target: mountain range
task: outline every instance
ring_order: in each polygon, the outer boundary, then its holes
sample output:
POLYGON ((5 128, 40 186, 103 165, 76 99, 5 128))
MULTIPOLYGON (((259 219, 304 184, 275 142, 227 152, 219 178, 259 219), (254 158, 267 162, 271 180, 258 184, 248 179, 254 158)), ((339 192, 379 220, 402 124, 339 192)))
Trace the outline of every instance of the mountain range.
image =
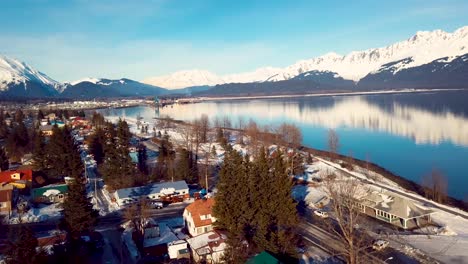
POLYGON ((312 71, 328 71, 336 73, 345 79, 357 82, 369 74, 379 70, 383 65, 408 58, 412 59, 410 63, 399 65, 398 70, 415 67, 432 62, 437 59, 445 57, 451 58, 468 53, 468 25, 450 33, 441 30, 429 31, 420 31, 408 39, 382 48, 375 48, 362 51, 354 51, 346 55, 340 55, 332 52, 319 57, 306 60, 302 60, 284 68, 264 67, 251 72, 219 76, 208 71, 196 70, 179 72, 166 76, 147 78, 142 82, 168 88, 178 88, 186 86, 203 85, 212 85, 230 83, 242 83, 289 80, 301 74, 312 71))
POLYGON ((340 55, 332 52, 319 57, 299 61, 284 68, 264 67, 251 72, 219 76, 206 70, 193 70, 177 72, 167 76, 151 77, 140 82, 128 79, 113 80, 88 78, 73 82, 60 83, 22 62, 0 55, 0 98, 17 97, 55 97, 78 98, 139 96, 172 94, 221 95, 248 95, 308 93, 329 90, 344 91, 411 88, 468 88, 468 25, 450 33, 441 30, 429 31, 420 31, 406 40, 384 47, 352 52, 346 55, 340 55))

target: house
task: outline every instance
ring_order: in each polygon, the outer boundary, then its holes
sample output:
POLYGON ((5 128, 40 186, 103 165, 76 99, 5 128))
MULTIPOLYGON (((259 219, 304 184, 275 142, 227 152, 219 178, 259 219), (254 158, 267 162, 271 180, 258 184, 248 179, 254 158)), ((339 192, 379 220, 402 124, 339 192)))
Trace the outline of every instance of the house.
POLYGON ((175 241, 180 240, 167 224, 163 223, 157 223, 153 219, 149 219, 144 228, 144 233, 143 250, 145 256, 160 256, 164 255, 168 253, 168 244, 175 241))
POLYGON ((184 240, 176 240, 178 241, 174 241, 167 244, 169 258, 172 259, 190 258, 190 255, 188 247, 188 243, 184 240))
POLYGON ((42 126, 47 125, 49 122, 50 121, 46 118, 42 119, 41 118, 40 125, 42 126))
POLYGON ((64 201, 65 197, 68 192, 68 185, 66 184, 50 184, 52 185, 47 185, 42 187, 34 188, 32 190, 32 198, 33 202, 38 203, 60 203, 64 201))
POLYGON ((212 214, 212 209, 214 205, 214 198, 209 198, 207 199, 200 199, 195 201, 191 204, 185 208, 183 215, 184 221, 187 229, 191 236, 195 236, 212 231, 213 229, 213 223, 217 220, 212 214))
POLYGON ((41 125, 39 128, 43 135, 46 136, 51 136, 53 133, 53 126, 51 125, 41 125))
POLYGON ((185 197, 189 197, 189 189, 185 181, 176 181, 174 182, 166 182, 148 185, 139 187, 120 189, 115 192, 115 198, 119 206, 136 202, 138 202, 141 198, 154 200, 169 196, 185 197))
POLYGON ((9 185, 0 185, 0 212, 11 212, 12 207, 13 193, 13 186, 9 185))
POLYGON ((220 263, 226 247, 226 242, 227 237, 225 234, 218 231, 212 231, 187 239, 187 241, 190 247, 194 261, 198 263, 204 261, 207 263, 220 263))
POLYGON ((419 206, 409 199, 398 195, 389 191, 370 191, 358 198, 357 202, 361 212, 380 220, 404 229, 409 229, 424 226, 431 222, 431 215, 434 211, 419 206))
POLYGON ((33 174, 31 169, 18 169, 16 170, 12 170, 4 171, 0 172, 0 183, 7 184, 11 185, 19 189, 21 189, 30 188, 31 186, 33 174))

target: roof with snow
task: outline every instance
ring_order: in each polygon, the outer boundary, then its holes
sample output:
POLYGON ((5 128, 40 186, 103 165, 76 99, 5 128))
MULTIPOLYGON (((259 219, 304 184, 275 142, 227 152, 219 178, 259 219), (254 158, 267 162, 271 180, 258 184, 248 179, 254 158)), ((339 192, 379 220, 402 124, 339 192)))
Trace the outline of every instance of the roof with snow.
POLYGON ((38 197, 45 196, 56 195, 60 193, 67 193, 68 191, 68 185, 66 184, 51 184, 53 185, 49 185, 37 188, 33 188, 32 191, 32 195, 33 199, 37 198, 38 197))
POLYGON ((159 225, 159 229, 160 235, 157 237, 145 239, 143 245, 145 247, 150 247, 159 245, 164 244, 166 244, 179 240, 179 239, 166 224, 160 223, 159 225))
POLYGON ((196 251, 198 255, 202 256, 211 253, 224 251, 226 245, 225 240, 226 242, 227 236, 219 231, 212 231, 187 239, 187 241, 192 249, 196 251))
POLYGON ((188 193, 188 184, 184 181, 177 181, 173 182, 166 182, 143 186, 139 187, 120 189, 116 191, 116 196, 118 199, 122 199, 134 197, 146 196, 154 194, 165 194, 167 195, 182 192, 188 193))
POLYGON ((423 208, 417 205, 412 201, 408 199, 387 191, 382 192, 374 191, 360 198, 362 204, 383 211, 400 218, 407 219, 418 217, 429 214, 433 213, 433 211, 428 209, 423 208))

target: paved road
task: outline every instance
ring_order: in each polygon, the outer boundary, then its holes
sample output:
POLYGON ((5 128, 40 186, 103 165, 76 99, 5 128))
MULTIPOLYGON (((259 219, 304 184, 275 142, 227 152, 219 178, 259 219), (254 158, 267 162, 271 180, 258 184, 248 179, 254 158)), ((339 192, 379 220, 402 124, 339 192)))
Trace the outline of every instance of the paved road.
POLYGON ((364 182, 365 183, 380 187, 381 188, 398 194, 411 200, 414 200, 419 202, 423 204, 429 204, 433 207, 446 212, 468 219, 468 213, 462 213, 456 210, 453 210, 444 206, 442 206, 432 201, 410 195, 407 191, 397 190, 381 184, 360 178, 346 171, 342 168, 322 158, 315 156, 316 158, 325 163, 333 167, 338 170, 342 173, 350 177, 353 177, 364 182))
MULTIPOLYGON (((313 214, 313 210, 307 207, 301 206, 299 209, 301 213, 301 222, 299 225, 299 232, 305 240, 309 242, 333 256, 339 255, 345 247, 344 242, 337 237, 336 234, 326 228, 321 227, 327 226, 324 221, 333 221, 328 224, 336 224, 336 220, 331 217, 324 219, 318 217, 313 214)), ((435 263, 431 258, 420 258, 416 259, 401 252, 392 247, 388 247, 381 251, 376 251, 372 249, 370 244, 369 247, 363 251, 364 259, 361 255, 361 261, 363 260, 367 263, 408 263, 406 264, 421 263, 417 260, 421 260, 425 263, 435 263)), ((377 237, 369 236, 369 242, 375 239, 380 237, 377 237)), ((367 232, 365 235, 368 236, 367 232)))

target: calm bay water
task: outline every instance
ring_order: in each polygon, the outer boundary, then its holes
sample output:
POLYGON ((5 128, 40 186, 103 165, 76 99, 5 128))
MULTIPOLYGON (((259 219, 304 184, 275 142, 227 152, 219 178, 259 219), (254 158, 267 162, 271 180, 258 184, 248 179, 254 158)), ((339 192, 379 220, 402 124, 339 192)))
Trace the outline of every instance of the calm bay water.
MULTIPOLYGON (((302 131, 304 145, 319 149, 327 149, 327 130, 332 128, 337 131, 340 141, 340 152, 346 155, 350 154, 357 158, 374 162, 398 175, 418 182, 434 168, 441 170, 448 178, 450 196, 468 200, 468 91, 445 92, 383 95, 319 97, 212 101, 194 104, 168 106, 160 109, 159 114, 182 120, 191 120, 205 114, 211 118, 229 116, 235 126, 240 116, 246 123, 250 118, 262 125, 277 125, 283 122, 295 123, 302 131)), ((107 115, 115 115, 135 118, 138 114, 150 123, 157 114, 152 107, 133 107, 124 109, 102 110, 107 115)))

